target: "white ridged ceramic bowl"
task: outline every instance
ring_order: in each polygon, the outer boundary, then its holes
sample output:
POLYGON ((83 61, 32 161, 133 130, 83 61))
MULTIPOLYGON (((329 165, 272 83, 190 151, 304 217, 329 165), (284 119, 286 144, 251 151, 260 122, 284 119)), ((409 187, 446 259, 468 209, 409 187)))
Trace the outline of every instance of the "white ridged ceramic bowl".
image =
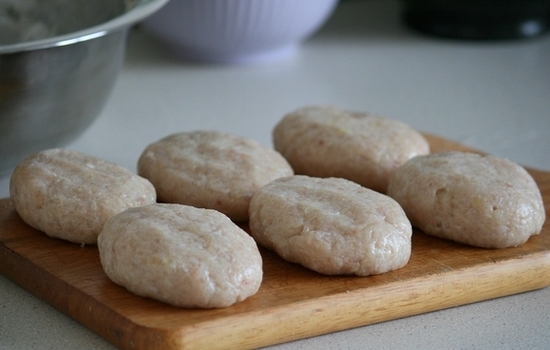
POLYGON ((303 41, 319 29, 331 15, 339 0, 171 0, 165 7, 143 22, 143 26, 167 43, 168 47, 184 58, 197 61, 232 63, 245 63, 264 62, 281 60, 293 54, 303 41))

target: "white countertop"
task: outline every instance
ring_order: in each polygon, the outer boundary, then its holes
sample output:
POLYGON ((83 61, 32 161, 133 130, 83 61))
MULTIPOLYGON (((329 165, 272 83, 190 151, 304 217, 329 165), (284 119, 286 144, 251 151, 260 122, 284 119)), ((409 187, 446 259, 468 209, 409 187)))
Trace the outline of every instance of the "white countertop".
MULTIPOLYGON (((153 37, 139 27, 133 30, 129 39, 126 61, 109 102, 95 123, 77 140, 67 147, 110 160, 134 170, 140 153, 146 145, 172 132, 199 129, 215 129, 252 138, 271 146, 270 131, 283 114, 303 105, 320 103, 379 113, 405 122, 419 130, 437 134, 528 166, 550 171, 550 36, 527 41, 480 43, 449 41, 420 36, 407 29, 399 22, 399 6, 397 0, 345 1, 324 28, 305 43, 296 56, 287 61, 265 65, 243 66, 206 65, 183 62, 169 55, 153 37)), ((326 348, 331 349, 441 349, 464 348, 495 349, 541 349, 550 347, 550 287, 540 290, 274 346, 278 349, 326 348)), ((112 345, 68 317, 33 296, 4 277, 0 275, 0 349, 113 349, 112 345)), ((7 197, 9 178, 0 179, 0 197, 7 197)))

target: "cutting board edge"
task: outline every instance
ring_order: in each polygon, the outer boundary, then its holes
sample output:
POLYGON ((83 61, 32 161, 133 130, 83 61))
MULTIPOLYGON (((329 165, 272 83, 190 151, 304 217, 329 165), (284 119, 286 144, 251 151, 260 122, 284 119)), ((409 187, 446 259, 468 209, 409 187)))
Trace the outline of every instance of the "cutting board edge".
POLYGON ((94 298, 90 299, 85 292, 48 272, 48 278, 40 281, 26 281, 24 276, 33 276, 29 272, 40 267, 2 245, 0 254, 1 272, 13 281, 122 349, 148 349, 159 346, 165 349, 196 349, 217 345, 221 348, 236 346, 240 348, 252 348, 270 345, 401 318, 543 288, 550 286, 550 249, 508 260, 484 264, 447 273, 429 275, 404 282, 400 281, 370 288, 363 288, 350 292, 334 294, 316 299, 295 302, 291 308, 286 304, 256 311, 235 317, 228 323, 226 318, 220 318, 200 324, 176 329, 161 328, 146 324, 138 324, 104 305, 94 298), (118 329, 105 327, 104 317, 117 318, 118 329), (69 306, 77 304, 63 299, 69 295, 73 298, 81 298, 84 302, 79 309, 69 306), (38 284, 49 284, 46 295, 32 292, 43 288, 36 288, 38 284), (356 310, 366 303, 370 304, 361 313, 356 310), (274 328, 272 324, 282 324, 286 329, 274 328), (514 281, 502 288, 501 281, 514 281), (471 293, 472 289, 483 290, 483 293, 471 293), (528 284, 518 283, 519 277, 528 284), (311 319, 318 327, 313 330, 311 319), (453 284, 451 290, 445 286, 449 283, 453 284), (13 254, 10 261, 6 254, 13 254))
POLYGON ((125 338, 120 330, 107 327, 108 323, 100 321, 109 316, 110 322, 132 328, 142 328, 122 315, 104 305, 96 299, 92 298, 81 289, 47 271, 10 248, 3 241, 0 247, 0 273, 19 286, 51 306, 94 332, 118 347, 124 344, 119 341, 125 338), (29 277, 39 273, 42 277, 41 279, 33 279, 29 277), (83 302, 77 308, 74 301, 79 299, 83 302), (111 322, 116 319, 118 322, 111 322))
MULTIPOLYGON (((405 282, 399 281, 380 286, 335 294, 313 300, 304 300, 288 305, 279 305, 272 308, 254 312, 254 315, 244 315, 241 323, 233 323, 230 328, 222 317, 202 325, 203 335, 193 334, 193 342, 181 340, 187 349, 213 348, 213 342, 220 345, 220 349, 229 345, 241 348, 253 348, 271 345, 368 325, 507 296, 542 289, 550 286, 550 249, 513 259, 480 265, 452 272, 425 276, 405 282), (373 302, 362 314, 357 312, 358 306, 367 302, 373 302), (285 332, 271 325, 276 324, 289 328, 285 332), (309 320, 320 326, 317 330, 312 330, 309 320), (254 326, 250 328, 250 318, 254 316, 254 326), (452 283, 453 288, 446 288, 446 283, 452 283), (395 305, 399 306, 387 309, 386 305, 395 305), (502 286, 502 281, 509 281, 507 285, 502 286), (318 304, 324 304, 325 308, 319 308, 318 304), (471 275, 474 268, 478 274, 471 275), (234 341, 227 341, 231 338, 239 338, 234 341), (248 343, 241 340, 248 339, 248 343)), ((184 337, 189 336, 188 332, 174 332, 173 337, 184 337)))

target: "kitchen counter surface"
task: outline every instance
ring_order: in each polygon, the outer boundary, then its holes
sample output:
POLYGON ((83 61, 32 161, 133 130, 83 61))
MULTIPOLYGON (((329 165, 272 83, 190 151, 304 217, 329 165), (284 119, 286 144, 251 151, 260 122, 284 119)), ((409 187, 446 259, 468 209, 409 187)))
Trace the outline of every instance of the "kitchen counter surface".
MULTIPOLYGON (((550 36, 525 41, 481 42, 448 41, 419 35, 401 25, 397 0, 344 1, 327 24, 303 45, 293 58, 280 62, 245 66, 204 64, 185 62, 171 55, 154 37, 139 26, 133 29, 129 38, 126 61, 109 102, 95 123, 81 137, 66 147, 105 158, 134 170, 141 151, 150 143, 173 132, 200 129, 213 129, 249 137, 271 146, 271 129, 285 113, 307 104, 332 104, 347 108, 377 113, 406 122, 418 130, 436 134, 493 154, 509 158, 525 166, 550 171, 550 36)), ((540 290, 273 346, 272 349, 366 349, 459 349, 548 349, 550 345, 550 287, 540 290)), ((110 344, 84 327, 0 275, 0 349, 113 349, 110 344)), ((8 197, 9 178, 0 180, 0 197, 8 197)))

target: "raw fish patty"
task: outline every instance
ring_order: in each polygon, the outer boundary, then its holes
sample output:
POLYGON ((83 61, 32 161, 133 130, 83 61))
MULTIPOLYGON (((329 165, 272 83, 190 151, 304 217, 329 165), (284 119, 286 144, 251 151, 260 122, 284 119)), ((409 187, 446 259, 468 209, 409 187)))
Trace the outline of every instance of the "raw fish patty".
POLYGON ((12 175, 10 183, 10 196, 18 213, 26 223, 50 236, 81 244, 95 244, 105 222, 111 217, 129 208, 156 203, 156 191, 149 181, 114 163, 78 152, 64 149, 50 149, 30 155, 17 166, 12 175))
POLYGON ((176 204, 156 204, 127 210, 108 221, 100 235, 98 241, 101 263, 107 276, 114 282, 141 296, 152 298, 176 306, 194 308, 213 308, 226 307, 243 300, 257 292, 263 279, 262 259, 255 241, 244 231, 232 222, 229 218, 217 211, 176 204))
POLYGON ((253 193, 262 186, 279 177, 293 175, 293 170, 285 159, 276 151, 247 138, 213 131, 193 131, 170 135, 146 147, 138 162, 138 173, 151 181, 156 188, 159 201, 163 202, 176 203, 217 210, 225 214, 235 221, 247 221, 249 201, 253 193))
POLYGON ((421 134, 407 125, 399 121, 362 112, 350 111, 331 106, 311 106, 303 107, 285 115, 273 130, 273 140, 275 148, 286 158, 297 174, 319 177, 340 177, 348 179, 385 194, 391 176, 395 170, 409 159, 415 156, 429 153, 429 144, 421 134))
POLYGON ((484 156, 473 153, 459 152, 448 152, 416 157, 409 161, 397 170, 389 185, 388 194, 398 202, 404 209, 412 223, 427 234, 475 246, 490 248, 502 248, 520 245, 526 242, 530 236, 540 233, 545 219, 545 211, 541 193, 535 181, 523 167, 509 160, 493 156, 484 156))
POLYGON ((406 265, 410 258, 412 227, 400 206, 389 197, 361 186, 351 181, 339 178, 317 178, 297 175, 276 180, 256 192, 252 198, 250 206, 250 219, 249 223, 252 236, 262 245, 274 251, 288 261, 298 263, 312 270, 328 275, 349 274, 364 276, 383 273, 400 268, 406 265))

